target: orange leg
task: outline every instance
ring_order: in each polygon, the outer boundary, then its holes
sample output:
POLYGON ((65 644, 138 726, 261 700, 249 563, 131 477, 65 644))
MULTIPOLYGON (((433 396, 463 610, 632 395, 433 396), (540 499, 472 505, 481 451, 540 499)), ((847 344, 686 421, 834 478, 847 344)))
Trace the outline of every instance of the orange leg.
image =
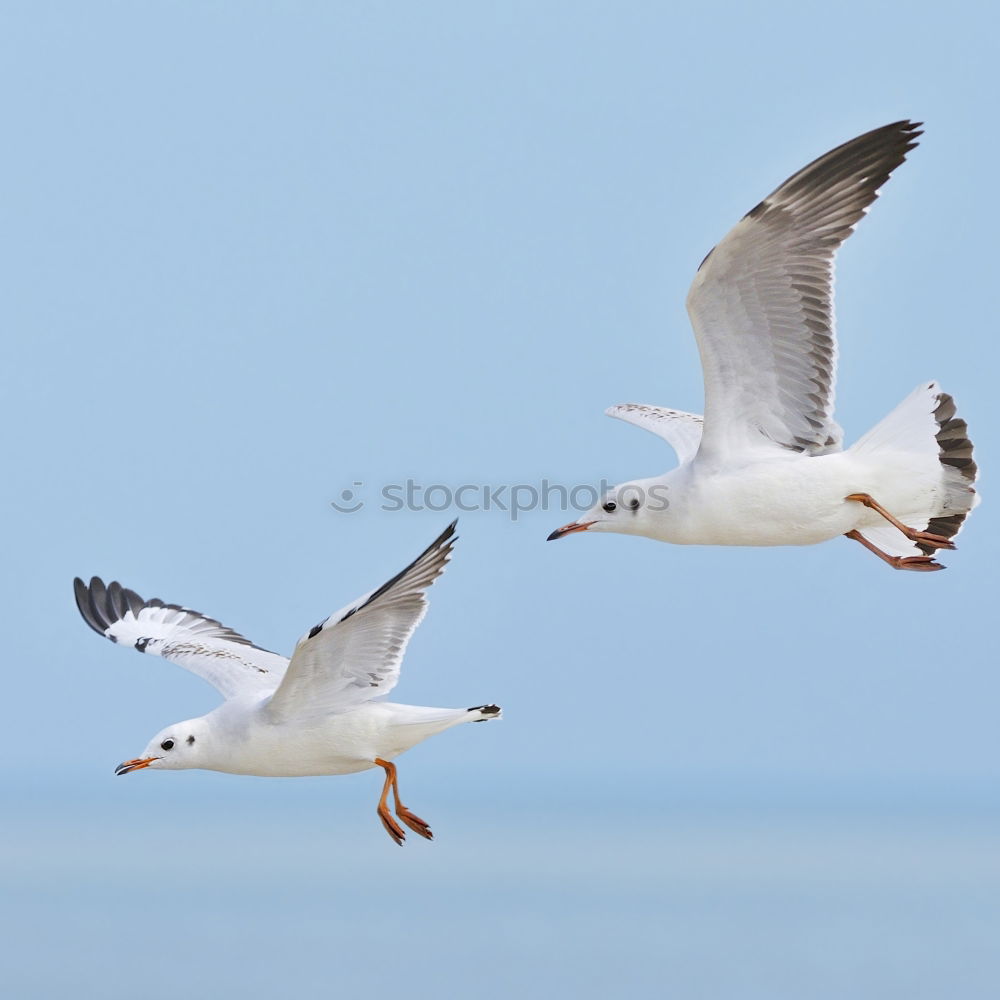
POLYGON ((384 827, 389 835, 401 847, 405 839, 405 833, 392 817, 387 806, 387 797, 390 789, 393 785, 395 777, 395 769, 394 765, 379 758, 375 758, 375 762, 385 769, 386 777, 377 809, 377 813, 384 827))
POLYGON ((891 566, 896 569, 919 571, 932 571, 941 570, 946 568, 929 556, 898 557, 887 554, 872 543, 856 530, 852 530, 844 536, 857 541, 891 566))
POLYGON ((956 546, 951 540, 943 536, 924 531, 919 531, 903 524, 869 495, 862 493, 847 495, 846 500, 858 502, 880 514, 910 540, 916 542, 921 542, 934 548, 955 550, 956 546))
POLYGON ((374 761, 386 771, 386 777, 378 808, 378 814, 389 835, 400 845, 405 841, 405 834, 389 813, 386 800, 390 787, 393 794, 396 814, 401 821, 412 830, 429 841, 434 838, 428 824, 405 807, 400 800, 398 789, 397 770, 394 764, 376 757, 374 761))

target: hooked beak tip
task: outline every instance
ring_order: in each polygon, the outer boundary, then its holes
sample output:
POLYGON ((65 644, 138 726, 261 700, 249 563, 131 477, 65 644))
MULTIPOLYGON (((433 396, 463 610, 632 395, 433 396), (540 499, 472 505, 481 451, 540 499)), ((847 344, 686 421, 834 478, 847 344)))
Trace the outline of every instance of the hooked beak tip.
POLYGON ((568 534, 587 530, 595 521, 588 521, 584 522, 578 521, 566 525, 555 530, 547 537, 546 541, 556 540, 568 534))

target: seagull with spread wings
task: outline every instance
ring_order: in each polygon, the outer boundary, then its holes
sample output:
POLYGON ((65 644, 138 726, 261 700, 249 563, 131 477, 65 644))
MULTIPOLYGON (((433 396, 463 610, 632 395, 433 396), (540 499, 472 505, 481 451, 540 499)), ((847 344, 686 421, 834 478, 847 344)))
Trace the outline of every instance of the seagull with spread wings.
POLYGON ((155 599, 147 601, 115 582, 106 585, 98 578, 74 581, 76 603, 83 618, 96 632, 119 644, 171 660, 214 685, 226 700, 206 716, 170 725, 155 736, 140 757, 121 763, 115 773, 121 775, 141 769, 206 769, 232 773, 279 777, 346 774, 381 766, 386 776, 376 812, 391 838, 401 846, 406 834, 388 809, 387 798, 391 790, 397 819, 424 838, 433 839, 429 825, 401 804, 394 758, 428 737, 458 724, 501 718, 501 709, 493 704, 453 710, 412 706, 380 700, 396 686, 407 642, 427 610, 426 590, 443 571, 456 541, 454 521, 420 556, 391 580, 316 625, 298 642, 291 660, 253 645, 248 639, 203 614, 155 599))
POLYGON ((705 417, 657 406, 626 404, 610 408, 606 413, 659 435, 675 449, 680 465, 663 476, 632 481, 613 488, 583 517, 551 533, 550 540, 583 530, 628 533, 680 544, 775 546, 813 544, 846 534, 896 569, 930 571, 944 568, 933 557, 936 550, 955 548, 953 540, 978 499, 974 487, 977 471, 965 421, 958 417, 953 399, 933 382, 923 383, 878 425, 845 451, 842 432, 833 417, 836 356, 833 310, 833 256, 876 198, 879 190, 916 144, 920 123, 900 120, 846 142, 802 169, 751 210, 702 261, 686 299, 702 362, 705 388, 705 417))

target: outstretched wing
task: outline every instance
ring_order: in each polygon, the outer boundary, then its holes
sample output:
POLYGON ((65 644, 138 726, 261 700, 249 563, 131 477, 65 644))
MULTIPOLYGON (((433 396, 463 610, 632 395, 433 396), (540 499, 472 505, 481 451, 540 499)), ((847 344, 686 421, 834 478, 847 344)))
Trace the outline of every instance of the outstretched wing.
POLYGON ((783 448, 815 455, 841 449, 842 431, 833 418, 836 357, 833 306, 833 256, 877 196, 878 191, 916 143, 919 123, 902 121, 871 131, 838 147, 796 173, 746 215, 703 261, 689 291, 687 306, 700 351, 705 380, 705 428, 699 455, 715 461, 758 447, 783 448))
POLYGON ((334 614, 313 628, 297 645, 284 678, 268 704, 268 711, 275 719, 298 718, 341 712, 388 693, 397 684, 402 658, 410 637, 426 612, 427 603, 425 591, 443 571, 453 549, 457 521, 453 523, 411 564, 381 587, 334 614))
POLYGON ((606 415, 622 420, 651 432, 665 440, 673 447, 681 465, 693 458, 699 447, 702 435, 703 419, 700 415, 650 405, 629 403, 612 406, 605 411, 606 415))
POLYGON ((264 693, 275 689, 289 663, 285 657, 258 647, 242 636, 213 619, 194 611, 154 599, 146 602, 137 594, 114 581, 106 586, 100 578, 94 576, 88 585, 78 577, 74 581, 74 590, 78 609, 89 626, 113 642, 130 646, 141 652, 157 655, 174 662, 209 682, 227 698, 257 692, 264 693))

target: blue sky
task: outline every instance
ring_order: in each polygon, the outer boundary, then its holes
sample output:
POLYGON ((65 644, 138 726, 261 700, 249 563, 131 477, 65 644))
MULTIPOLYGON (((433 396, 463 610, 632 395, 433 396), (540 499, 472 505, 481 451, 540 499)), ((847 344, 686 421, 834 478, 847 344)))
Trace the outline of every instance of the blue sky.
MULTIPOLYGON (((3 272, 6 576, 8 706, 1 775, 17 816, 4 877, 23 894, 5 916, 22 936, 22 996, 64 995, 31 923, 67 933, 65 969, 79 996, 111 996, 98 971, 129 940, 121 995, 171 996, 188 975, 266 995, 272 972, 238 940, 226 958, 201 947, 212 927, 256 907, 291 929, 337 906, 338 964, 361 984, 381 954, 379 940, 343 918, 390 894, 422 901, 394 931, 425 987, 446 988, 450 961, 470 977, 499 954, 504 974, 476 987, 485 996, 554 988, 581 952, 577 996, 597 995, 627 965, 633 989, 671 983, 682 995, 747 996, 713 961, 758 939, 758 956, 795 933, 788 969, 859 996, 891 996, 915 963, 924 984, 963 982, 972 998, 1000 969, 961 927, 998 927, 1000 909, 969 887, 998 884, 986 850, 972 874, 959 859, 998 824, 994 580, 998 547, 990 485, 997 440, 994 287, 996 21, 985 5, 764 5, 287 3, 125 4, 8 4, 0 14, 4 142, 3 272), (395 849, 374 820, 377 775, 283 783, 193 773, 112 778, 163 724, 210 710, 217 695, 193 676, 97 641, 72 606, 71 578, 96 574, 212 614, 267 647, 287 652, 311 624, 400 569, 456 512, 383 512, 378 491, 390 484, 590 484, 661 473, 674 459, 660 441, 601 415, 608 404, 635 400, 700 410, 702 377, 682 302, 697 263, 736 219, 796 168, 854 134, 905 116, 926 121, 926 134, 839 257, 837 307, 841 344, 838 417, 851 441, 929 377, 954 395, 976 442, 984 500, 940 575, 896 574, 846 540, 807 549, 693 549, 610 535, 543 543, 566 511, 462 513, 458 551, 410 648, 396 700, 433 705, 504 704, 505 722, 443 734, 399 762, 405 800, 441 833, 438 843, 395 849), (883 826, 915 836, 910 868, 885 876, 883 826), (177 960, 169 963, 145 930, 175 910, 199 915, 167 930, 177 960), (951 912, 952 949, 933 920, 905 922, 915 891, 929 913, 951 912), (871 957, 863 914, 882 914, 895 942, 871 957), (737 864, 727 861, 746 824, 771 832, 737 864), (478 871, 504 873, 499 897, 463 892, 478 871), (813 846, 800 867, 782 861, 793 824, 813 846), (192 906, 186 888, 214 878, 224 868, 212 905, 192 906), (649 955, 671 933, 685 942, 665 969, 649 955), (366 502, 354 515, 329 506, 348 487, 366 502), (221 850, 252 830, 268 849, 221 850), (752 894, 741 874, 767 871, 752 894), (665 838, 636 835, 639 818, 665 838)), ((309 996, 326 980, 316 955, 296 952, 294 987, 309 996)), ((802 995, 759 957, 763 996, 802 995)))

